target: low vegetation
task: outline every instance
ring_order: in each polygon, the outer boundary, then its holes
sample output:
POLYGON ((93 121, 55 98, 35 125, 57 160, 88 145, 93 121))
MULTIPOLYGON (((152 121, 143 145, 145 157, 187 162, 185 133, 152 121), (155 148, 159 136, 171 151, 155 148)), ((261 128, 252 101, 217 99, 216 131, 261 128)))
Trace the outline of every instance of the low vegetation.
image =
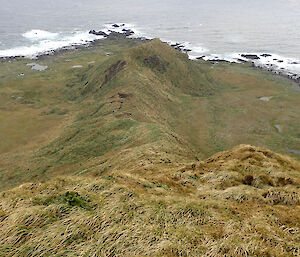
POLYGON ((54 56, 41 57, 37 62, 48 67, 46 71, 35 71, 26 66, 27 59, 1 60, 0 68, 0 256, 299 256, 300 168, 299 155, 288 151, 300 146, 300 123, 299 92, 295 91, 290 81, 256 69, 247 64, 214 63, 188 60, 187 56, 156 39, 149 42, 116 37, 99 42, 87 49, 62 52, 54 56), (272 96, 271 101, 260 101, 263 96, 272 96), (282 134, 275 128, 279 123, 282 129, 282 134))

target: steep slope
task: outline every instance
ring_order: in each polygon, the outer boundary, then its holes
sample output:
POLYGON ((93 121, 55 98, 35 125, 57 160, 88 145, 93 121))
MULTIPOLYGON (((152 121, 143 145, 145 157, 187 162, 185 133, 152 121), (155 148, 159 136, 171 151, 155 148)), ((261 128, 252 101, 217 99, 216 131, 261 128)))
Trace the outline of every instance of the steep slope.
MULTIPOLYGON (((15 177, 9 174, 11 181, 20 180, 20 175, 29 169, 29 178, 44 176, 52 176, 62 170, 70 170, 81 173, 86 167, 95 166, 95 162, 103 164, 110 160, 109 166, 128 168, 136 168, 141 161, 148 161, 149 157, 154 156, 155 160, 170 163, 172 159, 181 162, 197 155, 180 136, 176 134, 170 123, 180 118, 178 109, 185 94, 204 95, 211 91, 209 82, 206 86, 199 87, 198 78, 202 76, 199 67, 190 63, 185 55, 169 47, 158 40, 154 40, 144 46, 137 47, 112 57, 89 66, 65 81, 68 90, 59 89, 65 97, 63 98, 73 101, 71 106, 73 116, 71 125, 64 130, 62 134, 45 147, 39 149, 30 160, 26 166, 16 168, 15 177), (78 108, 80 108, 79 114, 74 117, 78 108)), ((61 111, 57 109, 45 114, 54 114, 61 111)), ((95 173, 100 174, 102 169, 94 169, 95 173)))
MULTIPOLYGON (((7 126, 2 128, 3 142, 7 141, 1 155, 2 159, 0 164, 2 180, 8 182, 0 184, 0 188, 16 185, 22 181, 40 180, 67 173, 105 175, 113 170, 125 169, 134 173, 146 172, 158 172, 162 169, 172 169, 183 163, 203 159, 219 151, 225 150, 238 144, 248 143, 267 147, 286 154, 288 148, 296 148, 299 142, 300 112, 298 105, 299 93, 293 90, 287 81, 246 66, 230 64, 219 64, 190 61, 186 55, 175 50, 157 39, 144 43, 137 43, 124 39, 116 39, 94 48, 42 59, 43 63, 49 65, 49 70, 43 73, 31 72, 23 78, 13 79, 9 69, 20 70, 24 64, 22 60, 2 65, 9 70, 3 75, 1 93, 3 104, 0 117, 7 126), (258 99, 262 96, 273 96, 269 103, 258 99), (281 123, 282 134, 275 129, 281 123), (79 65, 84 63, 83 68, 73 68, 79 65), (25 127, 20 132, 20 125, 25 127), (127 49, 134 44, 138 46, 127 49)), ((291 154, 297 158, 298 154, 291 154)))
POLYGON ((247 145, 242 145, 230 151, 220 153, 200 163, 189 165, 176 171, 165 171, 164 175, 151 178, 134 177, 130 174, 123 172, 113 173, 106 177, 60 177, 44 183, 28 183, 9 191, 2 192, 0 199, 0 256, 200 256, 297 256, 299 252, 299 225, 300 197, 299 193, 300 171, 300 163, 287 157, 276 154, 268 150, 247 145), (253 179, 246 178, 250 173, 253 179))
POLYGON ((289 81, 255 69, 248 64, 242 65, 187 60, 187 56, 156 39, 149 42, 115 37, 99 43, 87 49, 76 50, 42 58, 36 62, 49 66, 45 72, 31 71, 24 58, 0 63, 0 179, 0 256, 247 256, 299 256, 299 198, 300 166, 297 153, 288 153, 288 149, 298 149, 300 120, 299 93, 292 88, 289 81), (275 153, 271 150, 291 155, 290 157, 275 153))

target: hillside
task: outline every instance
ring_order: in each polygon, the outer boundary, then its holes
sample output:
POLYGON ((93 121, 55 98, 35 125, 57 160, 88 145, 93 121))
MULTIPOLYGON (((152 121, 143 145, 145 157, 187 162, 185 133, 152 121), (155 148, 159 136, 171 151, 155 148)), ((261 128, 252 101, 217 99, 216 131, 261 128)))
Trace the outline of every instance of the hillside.
POLYGON ((45 183, 28 183, 9 191, 3 192, 1 198, 0 249, 3 256, 160 256, 297 256, 299 252, 299 194, 300 170, 299 163, 265 149, 243 145, 232 150, 218 154, 205 161, 176 170, 168 171, 163 175, 146 179, 122 172, 113 172, 110 176, 84 177, 73 176, 57 178, 45 183))
POLYGON ((47 68, 43 71, 32 70, 26 59, 2 60, 0 64, 0 199, 0 256, 200 256, 295 256, 299 255, 299 209, 300 157, 298 153, 300 142, 300 122, 299 93, 290 81, 256 69, 249 64, 218 63, 189 60, 186 55, 155 39, 148 42, 115 36, 84 49, 61 52, 53 56, 45 56, 34 62, 47 68))
POLYGON ((159 165, 168 167, 191 161, 207 158, 216 152, 226 150, 240 144, 250 144, 269 148, 274 151, 290 155, 299 159, 298 154, 288 152, 288 149, 297 149, 300 143, 299 132, 300 123, 299 93, 290 86, 290 82, 245 65, 227 64, 218 64, 190 61, 185 54, 179 52, 157 40, 145 43, 119 38, 106 41, 92 48, 73 52, 65 52, 52 57, 44 57, 38 63, 49 67, 44 71, 35 71, 26 66, 26 60, 18 60, 1 63, 1 127, 0 166, 2 181, 0 188, 12 186, 34 179, 50 178, 54 175, 70 173, 81 174, 85 173, 98 174, 110 169, 116 170, 121 167, 138 172, 146 168, 160 170, 159 165), (271 101, 261 101, 258 97, 270 97, 271 101), (281 134, 275 126, 280 126, 281 134))

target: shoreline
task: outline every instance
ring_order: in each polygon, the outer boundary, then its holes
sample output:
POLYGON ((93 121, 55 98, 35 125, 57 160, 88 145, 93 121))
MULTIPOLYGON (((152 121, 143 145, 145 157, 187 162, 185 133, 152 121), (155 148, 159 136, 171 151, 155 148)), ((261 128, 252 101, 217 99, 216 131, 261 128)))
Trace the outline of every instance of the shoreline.
MULTIPOLYGON (((287 69, 281 68, 272 63, 268 63, 264 64, 257 61, 267 57, 273 58, 274 55, 270 54, 246 54, 240 53, 234 58, 223 58, 217 55, 204 55, 200 56, 192 55, 194 56, 189 55, 193 50, 183 43, 163 41, 176 50, 177 50, 188 55, 189 59, 197 61, 200 60, 212 63, 220 63, 224 62, 228 63, 245 64, 249 64, 258 69, 263 71, 270 72, 275 75, 285 78, 295 83, 294 90, 300 91, 300 74, 292 72, 287 69)), ((97 36, 101 36, 103 37, 92 41, 81 44, 74 44, 45 52, 31 57, 22 55, 14 56, 0 57, 0 61, 8 61, 20 59, 37 60, 42 60, 50 56, 56 56, 62 53, 70 51, 84 50, 97 45, 101 42, 108 40, 124 39, 128 39, 140 41, 142 43, 153 39, 135 35, 137 33, 131 28, 126 27, 126 24, 120 24, 114 23, 105 29, 97 31, 93 29, 89 31, 89 34, 93 34, 97 36)), ((283 62, 282 60, 274 59, 273 60, 279 63, 283 62)), ((300 66, 300 62, 294 62, 293 64, 300 66)))

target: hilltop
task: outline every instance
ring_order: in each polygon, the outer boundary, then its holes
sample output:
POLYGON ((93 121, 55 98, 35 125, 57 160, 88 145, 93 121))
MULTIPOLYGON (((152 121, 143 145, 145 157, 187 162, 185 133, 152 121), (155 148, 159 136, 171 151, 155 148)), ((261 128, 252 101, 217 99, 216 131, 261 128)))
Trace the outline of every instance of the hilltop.
POLYGON ((108 176, 68 176, 56 178, 44 183, 28 183, 9 191, 3 192, 1 198, 0 250, 3 256, 149 256, 285 256, 297 256, 299 243, 298 239, 299 223, 299 194, 300 170, 299 163, 281 155, 275 154, 268 150, 247 145, 242 145, 230 151, 223 152, 199 163, 189 165, 177 170, 165 170, 165 173, 151 178, 145 178, 120 171, 112 173, 108 176))
POLYGON ((135 255, 168 256, 295 256, 299 253, 298 227, 300 168, 299 157, 296 150, 300 143, 300 121, 299 94, 289 80, 255 69, 249 64, 221 63, 189 60, 186 54, 174 49, 157 39, 148 42, 116 36, 95 44, 90 48, 61 52, 56 55, 42 57, 35 62, 46 70, 36 71, 22 58, 0 62, 0 174, 1 178, 0 217, 0 251, 3 256, 131 256, 135 255))

